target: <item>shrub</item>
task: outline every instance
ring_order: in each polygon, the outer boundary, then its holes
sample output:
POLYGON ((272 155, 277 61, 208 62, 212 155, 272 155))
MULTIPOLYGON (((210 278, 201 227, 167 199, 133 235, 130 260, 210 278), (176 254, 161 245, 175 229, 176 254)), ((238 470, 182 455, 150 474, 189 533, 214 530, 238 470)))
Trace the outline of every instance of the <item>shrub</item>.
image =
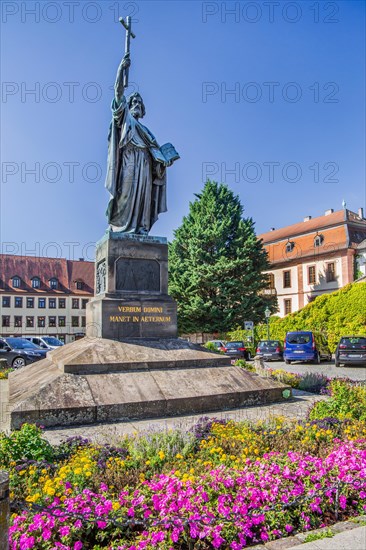
POLYGON ((329 385, 331 396, 328 400, 315 403, 309 414, 309 419, 320 419, 330 417, 341 419, 349 418, 350 419, 366 421, 366 387, 346 381, 338 379, 333 379, 329 385))
POLYGON ((239 359, 235 361, 234 366, 238 366, 243 368, 251 372, 256 372, 256 370, 255 366, 249 363, 242 359, 239 359))
POLYGON ((307 372, 302 375, 299 382, 298 389, 314 393, 321 393, 322 389, 327 387, 330 381, 330 379, 324 375, 316 373, 307 372))
POLYGON ((293 373, 288 372, 282 369, 276 369, 271 372, 271 378, 283 383, 289 385, 294 388, 298 388, 300 379, 300 375, 293 373))
POLYGON ((39 461, 43 460, 47 461, 51 461, 54 455, 53 447, 43 438, 41 429, 34 425, 28 424, 23 424, 20 430, 12 431, 9 436, 4 433, 0 433, 0 464, 5 467, 9 466, 10 462, 17 461, 32 460, 39 461))

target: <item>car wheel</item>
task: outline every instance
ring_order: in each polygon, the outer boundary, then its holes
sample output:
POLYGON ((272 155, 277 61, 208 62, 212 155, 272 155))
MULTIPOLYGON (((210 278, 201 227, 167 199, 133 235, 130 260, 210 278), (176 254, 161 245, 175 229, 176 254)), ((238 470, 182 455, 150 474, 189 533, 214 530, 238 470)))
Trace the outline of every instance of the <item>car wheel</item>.
POLYGON ((292 363, 292 361, 285 359, 285 364, 289 364, 288 365, 292 363))
POLYGON ((248 361, 252 359, 251 353, 249 352, 247 352, 246 360, 248 360, 248 361))
POLYGON ((26 362, 24 358, 22 357, 17 357, 13 360, 12 365, 12 367, 15 368, 20 368, 25 366, 26 364, 26 362))
POLYGON ((340 362, 336 360, 335 363, 335 367, 337 367, 337 368, 341 366, 340 362))
POLYGON ((318 352, 314 360, 314 363, 319 365, 321 362, 321 358, 319 352, 318 352))

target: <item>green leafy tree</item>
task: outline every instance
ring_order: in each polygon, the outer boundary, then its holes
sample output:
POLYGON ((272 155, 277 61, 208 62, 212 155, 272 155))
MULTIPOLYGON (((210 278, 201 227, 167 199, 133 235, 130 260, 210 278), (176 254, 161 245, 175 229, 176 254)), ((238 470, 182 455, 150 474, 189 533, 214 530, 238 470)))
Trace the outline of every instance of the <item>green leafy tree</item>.
POLYGON ((261 321, 264 317, 264 311, 268 304, 273 311, 277 305, 263 296, 261 292, 268 284, 267 277, 262 273, 269 268, 266 252, 254 233, 254 221, 250 218, 243 219, 243 208, 238 197, 226 185, 215 182, 207 181, 202 192, 190 206, 189 214, 183 218, 182 224, 175 232, 175 237, 169 248, 169 292, 178 301, 178 324, 180 332, 224 332, 236 325, 243 325, 244 320, 261 321))

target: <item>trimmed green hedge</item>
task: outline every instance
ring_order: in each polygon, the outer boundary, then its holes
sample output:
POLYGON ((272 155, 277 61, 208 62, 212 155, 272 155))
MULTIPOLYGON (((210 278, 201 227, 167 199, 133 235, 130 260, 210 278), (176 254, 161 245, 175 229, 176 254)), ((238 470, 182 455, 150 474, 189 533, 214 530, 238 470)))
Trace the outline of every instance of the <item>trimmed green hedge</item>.
MULTIPOLYGON (((319 296, 312 302, 297 312, 290 314, 283 318, 275 316, 270 318, 270 338, 284 340, 287 331, 310 330, 324 333, 327 337, 331 351, 334 352, 338 342, 341 336, 366 334, 366 282, 364 283, 352 283, 335 292, 319 296)), ((267 339, 267 329, 265 324, 256 326, 256 340, 267 339)))

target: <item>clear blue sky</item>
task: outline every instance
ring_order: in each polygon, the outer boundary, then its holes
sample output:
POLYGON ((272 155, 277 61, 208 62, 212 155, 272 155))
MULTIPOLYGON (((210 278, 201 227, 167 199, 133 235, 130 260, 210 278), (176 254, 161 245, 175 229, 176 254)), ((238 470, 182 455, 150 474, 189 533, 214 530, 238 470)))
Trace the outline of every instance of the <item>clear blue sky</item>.
POLYGON ((154 133, 160 143, 172 142, 182 157, 168 172, 168 212, 160 217, 150 234, 171 237, 208 174, 217 181, 225 181, 240 197, 247 215, 255 219, 257 233, 297 222, 307 215, 319 216, 328 208, 340 209, 343 198, 352 211, 365 205, 365 5, 363 1, 229 2, 151 1, 95 2, 2 2, 1 75, 2 79, 1 118, 1 241, 15 244, 2 250, 24 253, 25 247, 52 256, 93 257, 92 243, 101 238, 107 226, 104 213, 109 197, 104 187, 110 107, 116 70, 124 51, 124 28, 117 22, 118 16, 133 15, 136 39, 132 41, 130 79, 143 95, 147 112, 143 122, 154 133), (36 175, 26 171, 36 168, 36 175))

